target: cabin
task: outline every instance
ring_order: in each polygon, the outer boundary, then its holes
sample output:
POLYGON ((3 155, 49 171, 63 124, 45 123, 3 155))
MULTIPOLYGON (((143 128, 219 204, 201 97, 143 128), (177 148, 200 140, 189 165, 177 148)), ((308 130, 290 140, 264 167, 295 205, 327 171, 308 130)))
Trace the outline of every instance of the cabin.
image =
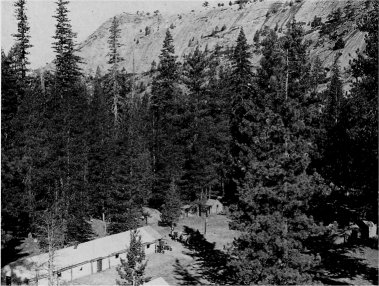
POLYGON ((210 214, 217 214, 221 213, 224 209, 223 204, 217 199, 209 199, 206 201, 206 205, 209 206, 210 206, 210 214))
MULTIPOLYGON (((56 279, 60 282, 69 282, 75 279, 93 274, 118 265, 120 264, 120 258, 126 259, 126 253, 130 243, 130 231, 107 236, 69 247, 57 250, 54 256, 54 264, 55 268, 54 273, 56 279)), ((2 277, 6 277, 7 284, 12 283, 18 284, 41 285, 48 285, 48 252, 43 254, 22 258, 5 266, 2 270, 2 277)), ((146 255, 154 253, 157 246, 162 238, 160 234, 150 226, 145 226, 137 229, 142 241, 146 255)))
POLYGON ((189 213, 191 209, 191 205, 190 205, 186 204, 188 205, 183 205, 181 208, 181 215, 184 217, 188 217, 189 213))
POLYGON ((204 212, 206 217, 207 217, 211 214, 211 210, 212 206, 211 205, 203 204, 199 204, 198 211, 199 209, 199 216, 203 216, 202 215, 204 212))
POLYGON ((361 232, 361 237, 364 239, 369 239, 377 236, 377 225, 371 221, 362 220, 358 222, 361 232))

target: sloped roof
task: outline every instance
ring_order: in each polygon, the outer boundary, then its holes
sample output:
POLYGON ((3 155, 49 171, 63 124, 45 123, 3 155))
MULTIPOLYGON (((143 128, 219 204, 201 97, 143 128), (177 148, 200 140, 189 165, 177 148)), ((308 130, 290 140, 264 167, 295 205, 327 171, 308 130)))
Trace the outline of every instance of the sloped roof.
POLYGON ((164 278, 160 277, 143 284, 143 286, 170 286, 164 278))
POLYGON ((192 207, 192 206, 188 204, 186 205, 181 206, 181 209, 188 209, 192 207))
MULTIPOLYGON (((55 260, 55 269, 59 270, 79 264, 125 251, 129 247, 130 241, 130 231, 124 232, 92 240, 78 245, 61 249, 56 251, 55 260)), ((7 272, 12 268, 13 273, 18 277, 29 278, 35 277, 35 270, 39 270, 40 275, 47 273, 48 252, 43 254, 24 258, 18 260, 3 268, 3 271, 7 272)), ((141 237, 141 241, 145 244, 154 242, 163 237, 159 233, 150 226, 146 226, 138 228, 138 232, 141 237)))
POLYGON ((210 206, 217 205, 217 204, 222 205, 222 204, 219 200, 215 199, 209 199, 206 201, 206 205, 210 206))

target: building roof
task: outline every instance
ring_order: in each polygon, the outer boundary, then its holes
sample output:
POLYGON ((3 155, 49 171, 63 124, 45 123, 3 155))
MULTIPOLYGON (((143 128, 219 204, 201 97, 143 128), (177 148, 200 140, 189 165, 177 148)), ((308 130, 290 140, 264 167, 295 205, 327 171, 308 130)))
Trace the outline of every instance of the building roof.
MULTIPOLYGON (((130 241, 130 231, 124 232, 92 240, 78 245, 57 250, 55 256, 55 269, 59 270, 67 268, 104 257, 123 252, 129 247, 130 241)), ((47 273, 48 252, 39 255, 23 258, 12 263, 3 268, 3 271, 7 272, 11 269, 16 276, 29 279, 35 277, 35 271, 38 269, 41 276, 47 273)), ((160 234, 150 226, 143 226, 145 227, 137 228, 143 244, 152 243, 162 238, 160 234)))
POLYGON ((211 206, 215 205, 219 204, 217 205, 222 205, 222 204, 219 200, 215 199, 209 199, 206 201, 206 205, 211 206))
POLYGON ((143 284, 143 286, 170 286, 164 278, 160 277, 143 284))
POLYGON ((181 209, 188 209, 192 207, 193 206, 186 204, 188 205, 185 205, 181 206, 181 209))

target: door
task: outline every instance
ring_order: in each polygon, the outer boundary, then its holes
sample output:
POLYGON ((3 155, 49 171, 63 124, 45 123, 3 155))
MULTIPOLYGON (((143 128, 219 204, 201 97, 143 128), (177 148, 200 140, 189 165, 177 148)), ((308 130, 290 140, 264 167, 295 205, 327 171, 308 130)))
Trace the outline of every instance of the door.
POLYGON ((97 272, 101 272, 102 270, 102 259, 98 259, 100 260, 97 260, 97 272))

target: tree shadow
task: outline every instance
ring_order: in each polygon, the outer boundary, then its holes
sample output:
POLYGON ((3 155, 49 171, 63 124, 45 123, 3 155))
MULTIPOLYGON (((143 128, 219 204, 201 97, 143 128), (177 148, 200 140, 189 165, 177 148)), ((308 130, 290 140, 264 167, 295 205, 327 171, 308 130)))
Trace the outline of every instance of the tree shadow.
POLYGON ((11 240, 4 245, 2 245, 1 254, 1 267, 3 267, 8 264, 28 255, 28 253, 23 252, 20 248, 20 247, 23 243, 24 239, 18 238, 12 238, 11 240))
POLYGON ((229 256, 224 252, 220 250, 215 249, 215 243, 211 243, 206 240, 203 234, 202 234, 197 230, 184 226, 184 232, 189 235, 187 240, 184 244, 190 251, 184 254, 191 256, 198 262, 199 266, 199 273, 201 277, 212 283, 221 284, 229 284, 233 282, 229 280, 231 279, 230 271, 227 265, 229 260, 229 256))
POLYGON ((199 275, 194 275, 189 272, 187 268, 183 267, 178 259, 176 259, 175 262, 174 268, 174 272, 176 276, 176 280, 177 279, 181 281, 178 285, 201 285, 201 283, 198 279, 202 277, 197 276, 199 275))
POLYGON ((321 258, 321 262, 317 270, 317 273, 321 282, 328 285, 347 285, 347 283, 339 281, 339 279, 352 279, 360 277, 370 282, 374 285, 379 285, 378 276, 378 269, 367 264, 365 259, 356 257, 349 255, 349 251, 363 251, 364 247, 354 244, 348 243, 340 246, 329 243, 327 237, 323 236, 311 242, 307 247, 314 253, 318 253, 321 258))

